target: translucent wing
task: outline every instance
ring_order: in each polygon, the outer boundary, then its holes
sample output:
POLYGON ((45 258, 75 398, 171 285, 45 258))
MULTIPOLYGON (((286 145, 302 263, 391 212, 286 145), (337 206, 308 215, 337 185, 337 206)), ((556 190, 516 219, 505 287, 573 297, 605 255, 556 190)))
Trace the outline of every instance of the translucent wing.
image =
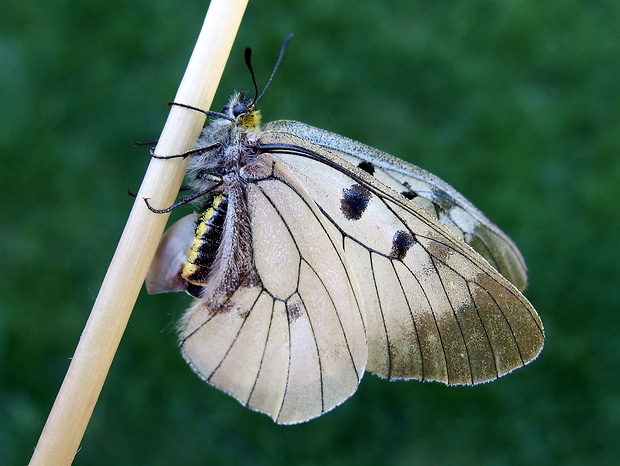
POLYGON ((527 286, 527 269, 523 258, 515 244, 493 223, 472 204, 447 183, 422 169, 364 144, 330 132, 295 121, 284 120, 267 123, 263 129, 289 132, 320 146, 337 151, 339 156, 359 168, 373 175, 376 179, 404 196, 417 206, 449 228, 451 232, 471 246, 507 278, 522 292, 527 286))
POLYGON ((179 272, 187 260, 188 252, 194 239, 194 225, 198 216, 194 213, 184 217, 176 222, 165 233, 162 238, 151 266, 148 272, 145 280, 147 289, 150 294, 184 291, 187 287, 186 283, 181 277, 179 272))
MULTIPOLYGON (((339 235, 334 236, 331 227, 288 169, 264 155, 262 162, 252 166, 254 181, 239 186, 238 191, 229 193, 229 212, 218 251, 246 249, 236 238, 245 227, 242 222, 249 221, 251 234, 251 271, 232 275, 229 270, 217 271, 212 276, 238 277, 233 279, 222 279, 223 286, 209 284, 209 291, 190 308, 180 324, 182 354, 197 374, 210 384, 232 395, 249 408, 269 415, 279 424, 294 424, 319 416, 341 403, 355 392, 365 368, 367 357, 367 340, 359 290, 343 251, 339 235), (257 172, 257 167, 265 169, 264 173, 257 172)), ((218 267, 228 268, 226 258, 218 258, 218 267)), ((160 250, 174 248, 162 242, 160 250)), ((177 253, 170 251, 166 255, 174 258, 177 253)))
POLYGON ((331 224, 330 238, 338 237, 360 285, 366 314, 369 352, 367 370, 386 378, 432 380, 453 384, 474 384, 492 380, 531 361, 541 350, 544 338, 542 324, 534 309, 517 288, 493 268, 478 254, 415 204, 341 158, 341 151, 318 146, 286 132, 262 133, 259 145, 290 168, 331 224))

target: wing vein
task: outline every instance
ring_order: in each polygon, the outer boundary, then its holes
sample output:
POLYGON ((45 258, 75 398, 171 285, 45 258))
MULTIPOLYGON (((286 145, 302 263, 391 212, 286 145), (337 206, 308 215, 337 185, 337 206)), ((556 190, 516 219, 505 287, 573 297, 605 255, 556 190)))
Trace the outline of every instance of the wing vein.
POLYGON ((390 339, 390 337, 387 326, 383 307, 381 297, 378 286, 376 275, 374 270, 373 255, 369 250, 371 272, 379 309, 378 309, 381 316, 381 321, 383 326, 386 342, 388 362, 388 378, 391 378, 392 366, 393 365, 392 358, 392 349, 390 339))
POLYGON ((272 303, 269 323, 265 340, 262 350, 261 358, 259 364, 258 370, 248 397, 246 404, 247 407, 253 395, 255 389, 262 370, 266 351, 271 333, 273 321, 275 301, 272 297, 272 303))
MULTIPOLYGON (((274 180, 276 180, 282 183, 294 192, 302 201, 306 205, 313 216, 317 221, 323 231, 326 235, 340 262, 349 282, 355 283, 355 278, 351 276, 348 268, 341 254, 340 254, 332 237, 318 217, 314 212, 312 208, 305 198, 297 190, 297 189, 285 180, 272 174, 274 180)), ((363 323, 365 332, 367 331, 362 313, 362 303, 360 303, 357 293, 353 293, 354 297, 361 321, 363 323)), ((291 230, 284 220, 273 202, 260 186, 259 187, 276 211, 291 234, 291 230)), ((334 223, 315 202, 313 206, 317 207, 330 222, 334 223)), ((291 235, 294 242, 295 240, 294 235, 291 235)), ((295 243, 297 248, 297 243, 295 243)))
POLYGON ((254 302, 250 308, 250 312, 244 313, 243 320, 235 336, 232 340, 230 344, 225 353, 217 365, 206 380, 209 381, 221 366, 222 364, 229 354, 233 347, 239 340, 238 338, 244 326, 247 321, 247 319, 250 314, 251 310, 256 304, 258 300, 262 293, 259 293, 257 297, 254 302))
MULTIPOLYGON (((391 264, 406 302, 409 314, 412 324, 414 330, 415 340, 417 344, 420 356, 421 369, 422 379, 424 379, 425 368, 425 364, 422 349, 422 345, 420 340, 420 336, 415 319, 413 313, 414 313, 408 296, 403 285, 401 278, 394 264, 394 261, 391 261, 391 264)), ((423 289, 419 281, 415 275, 410 270, 410 275, 412 275, 417 282, 421 289, 423 289)), ((409 270, 404 263, 402 264, 409 270)))
MULTIPOLYGON (((490 350, 493 362, 493 366, 495 370, 495 378, 498 378, 500 375, 500 371, 498 367, 498 362, 487 327, 484 320, 480 314, 479 307, 475 305, 476 315, 482 328, 490 350)), ((472 283, 466 281, 469 295, 471 300, 474 304, 476 303, 471 287, 472 287, 472 283)))
MULTIPOLYGON (((461 323, 455 310, 454 305, 451 300, 450 296, 443 279, 442 275, 439 270, 436 263, 437 259, 433 257, 432 263, 442 287, 446 299, 450 307, 453 316, 459 330, 463 345, 465 349, 469 369, 470 379, 473 385, 473 372, 471 364, 470 353, 461 323)), ((460 278, 461 276, 467 284, 467 281, 459 274, 460 278)))

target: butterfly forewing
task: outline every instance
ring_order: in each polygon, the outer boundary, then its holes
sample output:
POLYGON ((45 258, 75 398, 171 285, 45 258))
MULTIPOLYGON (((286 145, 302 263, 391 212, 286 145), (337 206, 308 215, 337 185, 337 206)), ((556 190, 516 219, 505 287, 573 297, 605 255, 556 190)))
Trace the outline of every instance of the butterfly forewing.
POLYGON ((387 378, 411 378, 440 381, 451 384, 472 384, 492 380, 528 362, 538 354, 543 342, 542 324, 533 308, 517 289, 476 253, 423 211, 386 186, 339 158, 336 151, 323 148, 288 133, 274 131, 261 135, 260 144, 270 150, 290 168, 326 217, 336 228, 361 288, 368 325, 369 356, 367 370, 387 378))
POLYGON ((383 152, 351 139, 295 121, 282 120, 268 123, 264 126, 265 130, 282 131, 296 135, 328 150, 337 150, 340 158, 373 175, 375 179, 401 194, 445 226, 456 236, 471 246, 523 292, 527 285, 527 271, 524 259, 511 239, 472 204, 453 188, 441 179, 422 169, 383 152))

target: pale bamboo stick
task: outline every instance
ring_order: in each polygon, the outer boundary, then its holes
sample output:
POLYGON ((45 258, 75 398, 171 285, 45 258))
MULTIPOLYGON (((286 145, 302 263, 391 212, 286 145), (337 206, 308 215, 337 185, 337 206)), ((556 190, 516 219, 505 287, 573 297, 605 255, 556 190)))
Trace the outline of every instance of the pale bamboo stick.
MULTIPOLYGON (((167 206, 173 203, 182 181, 187 162, 179 159, 163 160, 152 159, 145 176, 112 260, 63 382, 31 459, 30 465, 66 465, 71 464, 81 441, 148 269, 169 215, 155 214, 147 209, 143 198, 150 198, 153 206, 167 206)), ((198 39, 174 101, 205 109, 210 107, 248 0, 212 0, 198 39)), ((155 150, 158 155, 178 154, 193 146, 204 122, 204 114, 173 105, 155 150)))

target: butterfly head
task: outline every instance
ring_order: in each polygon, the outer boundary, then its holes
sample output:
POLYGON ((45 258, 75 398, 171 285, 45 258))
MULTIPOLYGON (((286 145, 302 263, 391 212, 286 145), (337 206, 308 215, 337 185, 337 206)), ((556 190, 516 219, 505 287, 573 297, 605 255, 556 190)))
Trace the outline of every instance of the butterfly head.
POLYGON ((282 45, 279 56, 266 85, 260 93, 259 92, 254 72, 251 61, 251 48, 245 48, 245 60, 253 83, 255 94, 253 98, 249 98, 239 93, 234 93, 227 104, 222 111, 221 115, 224 120, 228 120, 239 126, 245 130, 251 130, 256 128, 260 125, 261 119, 261 113, 255 107, 257 103, 261 99, 272 80, 281 61, 288 44, 292 38, 292 34, 289 34, 282 45))
POLYGON ((261 112, 255 108, 255 99, 249 99, 238 93, 234 93, 227 104, 223 109, 222 113, 231 119, 238 125, 245 129, 251 129, 257 127, 261 121, 261 112))

